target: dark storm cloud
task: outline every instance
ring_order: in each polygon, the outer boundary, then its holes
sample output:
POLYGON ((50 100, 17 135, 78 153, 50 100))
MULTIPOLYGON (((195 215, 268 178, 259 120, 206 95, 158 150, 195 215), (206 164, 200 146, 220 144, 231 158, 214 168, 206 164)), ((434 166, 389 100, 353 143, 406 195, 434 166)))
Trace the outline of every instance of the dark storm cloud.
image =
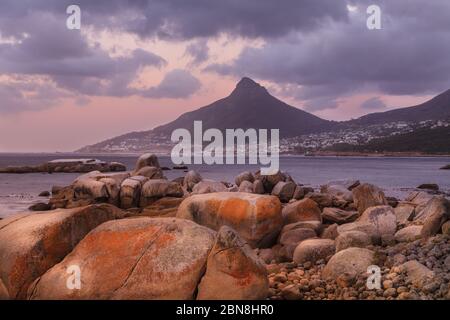
MULTIPOLYGON (((285 93, 303 101, 306 109, 314 111, 337 107, 339 99, 356 93, 373 92, 398 95, 431 94, 450 88, 450 0, 425 1, 421 0, 349 0, 345 1, 327 0, 228 0, 222 1, 200 0, 77 0, 82 10, 82 26, 93 26, 96 30, 107 29, 131 32, 141 37, 175 40, 194 40, 185 53, 192 57, 191 65, 197 65, 209 60, 206 39, 225 33, 233 37, 258 38, 265 40, 265 45, 257 48, 246 48, 234 62, 226 65, 210 65, 205 70, 237 76, 247 75, 277 83, 285 93), (382 30, 369 31, 366 27, 366 7, 372 4, 380 4, 382 11, 382 30), (346 8, 347 2, 357 6, 359 10, 349 13, 346 8)), ((132 94, 142 94, 155 97, 187 97, 201 87, 188 72, 167 74, 161 85, 144 92, 128 89, 129 84, 141 68, 146 66, 163 67, 166 60, 151 53, 140 50, 125 58, 113 59, 99 47, 90 47, 81 33, 68 31, 65 27, 66 7, 74 2, 70 0, 1 0, 0 5, 0 30, 2 38, 12 37, 16 43, 0 43, 0 73, 10 75, 39 75, 49 78, 58 89, 84 95, 126 96, 132 94)), ((13 91, 11 101, 21 100, 19 94, 13 91)))
POLYGON ((372 111, 383 109, 386 107, 385 103, 378 97, 374 97, 365 101, 361 104, 361 108, 364 109, 372 111))
MULTIPOLYGON (((311 30, 320 24, 323 19, 345 20, 347 16, 345 4, 340 1, 330 0, 284 0, 280 1, 240 0, 213 1, 209 0, 102 0, 79 0, 75 2, 82 8, 83 18, 86 23, 101 27, 116 28, 135 33, 143 37, 157 36, 161 38, 184 39, 213 36, 226 32, 247 37, 272 37, 281 36, 292 30, 311 30)), ((24 15, 27 11, 38 10, 48 11, 59 14, 64 13, 67 6, 74 3, 70 0, 27 0, 23 1, 9 0, 2 0, 0 7, 1 12, 10 12, 13 17, 24 15)))
POLYGON ((233 63, 225 65, 210 65, 204 70, 239 76, 244 74, 271 81, 283 86, 295 84, 302 87, 290 95, 305 100, 309 110, 314 110, 336 107, 331 101, 354 93, 376 91, 383 94, 406 95, 435 94, 450 88, 450 18, 450 1, 442 0, 427 2, 415 1, 399 1, 379 2, 382 9, 383 30, 367 30, 366 25, 366 6, 359 3, 359 10, 351 14, 349 22, 331 22, 312 33, 292 33, 281 38, 270 41, 260 48, 246 48, 233 63), (327 102, 320 108, 321 101, 327 102))

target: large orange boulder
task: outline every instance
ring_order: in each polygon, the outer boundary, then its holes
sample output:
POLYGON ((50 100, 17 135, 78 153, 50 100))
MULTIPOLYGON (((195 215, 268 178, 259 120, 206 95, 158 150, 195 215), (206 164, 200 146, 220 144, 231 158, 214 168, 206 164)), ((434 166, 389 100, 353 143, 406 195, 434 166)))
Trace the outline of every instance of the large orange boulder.
POLYGON ((261 262, 250 246, 243 241, 234 230, 225 226, 219 230, 216 241, 208 257, 206 272, 199 285, 197 299, 202 300, 252 300, 265 299, 268 295, 269 286, 266 267, 262 261, 261 262))
POLYGON ((221 193, 214 193, 191 196, 184 200, 178 209, 177 217, 192 220, 201 225, 203 225, 215 230, 219 230, 221 226, 229 226, 236 230, 241 237, 253 247, 269 246, 273 244, 282 226, 281 203, 277 197, 273 196, 234 192, 223 192, 221 193))
POLYGON ((115 207, 107 204, 103 204, 71 209, 62 209, 36 214, 22 214, 4 219, 0 221, 0 277, 8 291, 11 299, 20 299, 25 298, 28 287, 33 281, 64 258, 77 244, 86 234, 99 225, 106 221, 123 217, 123 212, 115 207))
POLYGON ((214 244, 216 232, 184 219, 166 218, 151 218, 143 217, 106 222, 98 227, 82 240, 72 253, 42 276, 29 288, 29 299, 193 299, 199 282, 205 271, 206 262, 209 253, 214 244), (79 266, 81 285, 78 289, 72 289, 66 285, 68 277, 67 271, 70 266, 79 266))

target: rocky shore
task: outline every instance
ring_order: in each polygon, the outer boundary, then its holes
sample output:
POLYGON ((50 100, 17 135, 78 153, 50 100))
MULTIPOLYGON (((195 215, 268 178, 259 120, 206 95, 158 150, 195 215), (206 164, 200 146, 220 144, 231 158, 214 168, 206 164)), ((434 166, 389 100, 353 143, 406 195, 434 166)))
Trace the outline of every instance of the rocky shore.
POLYGON ((40 207, 47 211, 21 213, 0 221, 0 298, 9 299, 238 299, 308 300, 363 299, 450 299, 450 203, 435 184, 427 184, 404 199, 387 198, 377 186, 354 180, 331 181, 317 190, 303 185, 282 172, 269 176, 244 171, 231 183, 203 179, 199 173, 190 170, 184 177, 170 181, 166 179, 155 155, 145 154, 139 158, 133 171, 106 173, 94 170, 77 178, 71 185, 54 189, 49 202, 40 207), (80 269, 81 288, 67 287, 68 271, 74 266, 80 269))
POLYGON ((126 168, 123 164, 116 162, 107 163, 96 159, 62 159, 60 160, 54 160, 35 166, 12 166, 4 168, 0 168, 0 174, 15 174, 38 173, 85 173, 93 171, 108 172, 115 172, 126 171, 126 168))

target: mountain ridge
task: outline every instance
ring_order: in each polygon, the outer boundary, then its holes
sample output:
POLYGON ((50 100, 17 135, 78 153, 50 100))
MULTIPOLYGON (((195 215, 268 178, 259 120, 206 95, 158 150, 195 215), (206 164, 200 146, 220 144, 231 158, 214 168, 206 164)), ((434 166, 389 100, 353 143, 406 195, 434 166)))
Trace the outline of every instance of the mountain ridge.
POLYGON ((139 152, 141 148, 152 145, 167 147, 167 139, 175 129, 184 128, 193 131, 193 121, 202 121, 203 129, 216 128, 222 130, 240 128, 245 130, 250 128, 261 129, 280 129, 280 138, 286 138, 299 136, 307 134, 318 134, 322 132, 331 132, 341 129, 393 122, 416 122, 428 120, 450 119, 450 90, 445 91, 430 100, 415 106, 368 114, 356 119, 341 122, 326 120, 290 105, 271 95, 265 88, 248 77, 244 77, 237 84, 234 90, 226 97, 195 110, 183 114, 174 120, 166 124, 158 126, 151 130, 127 133, 80 149, 74 152, 101 152, 105 150, 115 150, 119 151, 128 144, 136 145, 135 150, 127 150, 139 152))

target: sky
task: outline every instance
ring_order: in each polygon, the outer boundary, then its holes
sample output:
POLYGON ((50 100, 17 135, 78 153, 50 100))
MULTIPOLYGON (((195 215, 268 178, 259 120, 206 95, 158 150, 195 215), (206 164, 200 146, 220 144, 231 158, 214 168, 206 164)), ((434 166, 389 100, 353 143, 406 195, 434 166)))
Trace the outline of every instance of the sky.
POLYGON ((127 132, 147 130, 173 120, 181 114, 209 104, 228 95, 243 76, 250 77, 266 87, 273 95, 294 106, 329 120, 347 120, 371 113, 419 104, 450 88, 450 0, 264 0, 95 0, 1 0, 0 5, 0 152, 42 152, 71 151, 127 132), (81 29, 67 29, 67 6, 77 4, 81 10, 81 29), (367 28, 367 8, 375 3, 380 9, 381 30, 367 28))

